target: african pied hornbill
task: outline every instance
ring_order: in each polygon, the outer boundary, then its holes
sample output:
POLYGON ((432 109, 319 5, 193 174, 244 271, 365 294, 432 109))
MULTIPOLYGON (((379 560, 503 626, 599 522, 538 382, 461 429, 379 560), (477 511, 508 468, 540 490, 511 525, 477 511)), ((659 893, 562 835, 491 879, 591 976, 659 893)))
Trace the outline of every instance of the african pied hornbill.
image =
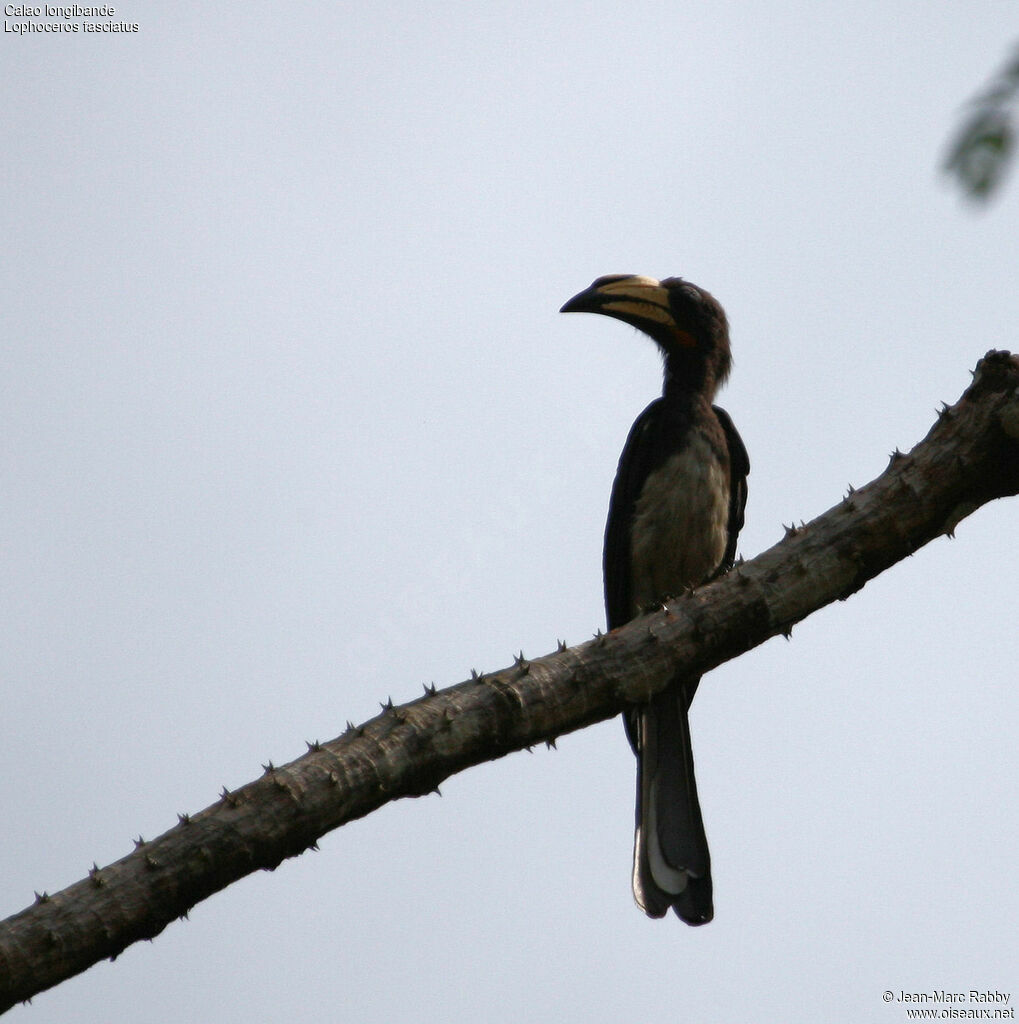
MULTIPOLYGON (((731 360, 727 318, 719 303, 707 292, 679 278, 657 280, 637 275, 604 276, 563 305, 562 312, 593 312, 623 320, 654 339, 664 355, 664 395, 650 404, 633 424, 619 462, 611 497, 604 545, 604 581, 608 625, 610 630, 732 567, 747 496, 748 454, 729 416, 711 402, 729 373, 731 360)), ((625 715, 626 731, 638 761, 633 890, 638 905, 651 917, 663 917, 671 906, 686 923, 697 926, 713 919, 710 858, 696 790, 688 714, 699 680, 680 676, 646 705, 636 706, 625 715)))

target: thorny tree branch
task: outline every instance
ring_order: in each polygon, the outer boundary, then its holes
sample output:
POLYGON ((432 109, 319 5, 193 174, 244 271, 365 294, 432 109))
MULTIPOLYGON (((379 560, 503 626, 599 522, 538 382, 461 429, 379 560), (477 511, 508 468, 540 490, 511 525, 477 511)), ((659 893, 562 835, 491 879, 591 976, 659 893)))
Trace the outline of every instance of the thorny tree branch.
POLYGON ((310 744, 307 754, 284 767, 267 766, 262 777, 189 817, 152 842, 138 841, 133 853, 55 894, 38 896, 34 904, 0 925, 0 1012, 142 939, 151 938, 201 900, 257 869, 270 869, 313 846, 320 836, 397 798, 427 794, 453 773, 618 714, 628 702, 645 700, 681 671, 697 676, 782 632, 820 607, 853 594, 883 570, 954 527, 965 516, 992 499, 1019 493, 1019 357, 992 351, 977 366, 972 384, 953 407, 944 407, 926 438, 907 454, 895 452, 885 473, 807 525, 789 528, 783 541, 714 582, 669 602, 666 607, 609 634, 532 661, 520 657, 506 670, 482 675, 401 706, 384 705, 382 714, 328 743, 310 744))

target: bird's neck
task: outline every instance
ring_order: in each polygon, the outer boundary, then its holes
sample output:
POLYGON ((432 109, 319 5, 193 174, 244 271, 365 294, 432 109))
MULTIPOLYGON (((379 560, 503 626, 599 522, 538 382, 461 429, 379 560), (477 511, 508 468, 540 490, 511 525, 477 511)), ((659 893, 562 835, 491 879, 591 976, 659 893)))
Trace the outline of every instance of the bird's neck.
POLYGON ((686 404, 693 404, 699 401, 706 401, 709 405, 713 401, 717 387, 713 376, 703 360, 686 354, 669 353, 665 358, 663 397, 670 402, 686 404))

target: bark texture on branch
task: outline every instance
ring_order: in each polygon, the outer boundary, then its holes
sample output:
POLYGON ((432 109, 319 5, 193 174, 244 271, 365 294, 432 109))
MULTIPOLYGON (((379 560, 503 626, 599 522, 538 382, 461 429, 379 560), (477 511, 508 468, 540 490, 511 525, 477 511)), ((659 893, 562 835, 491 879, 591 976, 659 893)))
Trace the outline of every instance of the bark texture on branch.
POLYGON ((681 671, 697 676, 782 632, 825 604, 851 595, 877 574, 939 535, 951 534, 958 521, 991 499, 1019 493, 1019 357, 992 351, 978 364, 972 384, 954 406, 944 408, 926 438, 907 454, 894 453, 887 471, 805 526, 789 528, 783 541, 721 578, 612 633, 532 661, 520 657, 510 668, 470 679, 402 706, 385 705, 381 714, 330 742, 310 746, 307 755, 283 767, 267 766, 262 777, 180 822, 161 836, 58 893, 38 896, 34 904, 0 924, 0 1012, 142 939, 151 938, 201 900, 257 869, 270 869, 313 846, 320 836, 398 797, 424 795, 453 773, 618 714, 628 702, 647 699, 681 671))

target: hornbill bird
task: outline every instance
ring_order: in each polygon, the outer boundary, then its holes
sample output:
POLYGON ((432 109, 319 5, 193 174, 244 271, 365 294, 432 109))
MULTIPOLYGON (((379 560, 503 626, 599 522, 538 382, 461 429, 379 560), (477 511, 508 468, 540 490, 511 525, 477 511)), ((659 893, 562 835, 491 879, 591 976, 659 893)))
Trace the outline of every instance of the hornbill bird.
MULTIPOLYGON (((634 422, 621 455, 612 491, 604 544, 604 582, 608 627, 612 629, 727 570, 733 564, 738 533, 743 525, 749 467, 747 452, 728 414, 711 402, 729 373, 731 361, 727 317, 711 294, 682 279, 615 275, 602 277, 566 303, 561 312, 594 312, 624 321, 654 339, 664 356, 664 395, 652 402, 634 422)), ((636 902, 650 917, 661 918, 671 908, 691 926, 709 922, 713 916, 710 857, 696 790, 688 714, 699 680, 679 675, 647 704, 633 707, 624 716, 626 731, 638 761, 633 887, 636 902)))

